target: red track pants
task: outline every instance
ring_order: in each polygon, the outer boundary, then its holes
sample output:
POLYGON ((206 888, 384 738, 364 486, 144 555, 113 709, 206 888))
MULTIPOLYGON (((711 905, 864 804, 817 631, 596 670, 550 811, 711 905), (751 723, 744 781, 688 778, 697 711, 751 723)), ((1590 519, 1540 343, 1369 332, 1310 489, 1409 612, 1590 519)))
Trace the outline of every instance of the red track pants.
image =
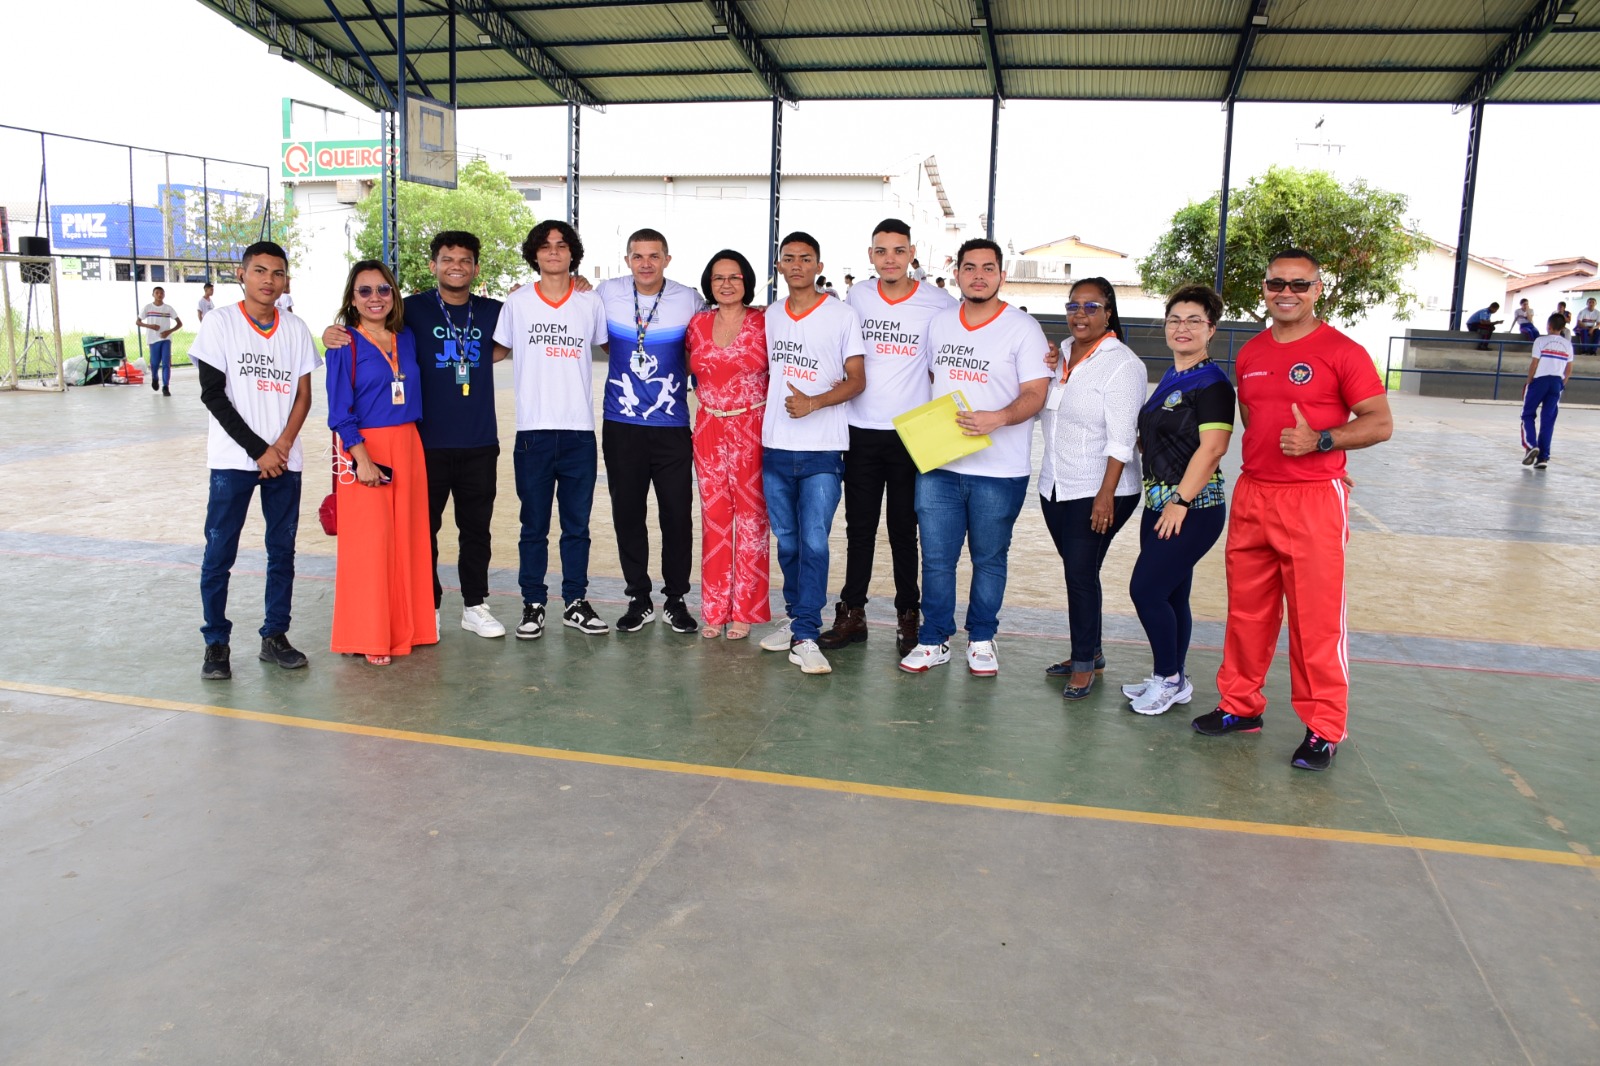
POLYGON ((1348 534, 1347 488, 1338 480, 1296 483, 1271 483, 1240 476, 1232 502, 1226 548, 1228 607, 1224 653, 1217 680, 1222 710, 1243 717, 1260 716, 1268 703, 1262 691, 1276 648, 1287 599, 1291 677, 1291 701, 1298 716, 1321 737, 1338 743, 1346 738, 1349 681, 1345 597, 1345 557, 1348 534))

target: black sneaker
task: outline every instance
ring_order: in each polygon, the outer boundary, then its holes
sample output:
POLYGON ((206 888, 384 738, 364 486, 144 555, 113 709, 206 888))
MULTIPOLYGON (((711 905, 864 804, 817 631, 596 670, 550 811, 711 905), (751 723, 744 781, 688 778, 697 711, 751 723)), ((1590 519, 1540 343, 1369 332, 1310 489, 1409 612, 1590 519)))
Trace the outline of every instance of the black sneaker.
POLYGON ((160 388, 158 380, 152 374, 151 387, 153 391, 159 391, 160 388))
POLYGON ((670 625, 674 632, 682 634, 695 632, 698 628, 698 622, 690 612, 681 597, 668 597, 664 603, 663 616, 670 625))
POLYGON ((222 680, 231 679, 230 648, 229 644, 206 644, 201 676, 205 680, 222 680))
POLYGON ((161 394, 166 397, 172 396, 168 387, 163 386, 161 390, 161 394))
POLYGON ((516 629, 516 635, 518 639, 529 640, 536 639, 542 636, 545 624, 546 608, 544 603, 525 603, 521 622, 516 629))
POLYGON ((291 645, 283 633, 262 638, 261 649, 258 657, 261 661, 274 663, 283 669, 294 669, 303 668, 308 665, 307 657, 291 645))
POLYGON ((602 620, 585 598, 568 602, 562 614, 563 625, 574 628, 588 635, 602 635, 609 632, 609 625, 602 620))
POLYGON ((1312 729, 1307 728, 1305 738, 1296 750, 1291 760, 1291 765, 1297 768, 1318 771, 1330 768, 1338 745, 1318 735, 1312 729))
POLYGON ((620 632, 635 632, 641 629, 645 625, 654 621, 656 617, 652 602, 648 598, 630 601, 627 611, 616 623, 616 629, 620 632))
POLYGON ((1191 721, 1194 730, 1208 736, 1219 736, 1231 733, 1252 733, 1261 731, 1263 716, 1245 717, 1229 714, 1218 707, 1211 712, 1197 717, 1191 721))

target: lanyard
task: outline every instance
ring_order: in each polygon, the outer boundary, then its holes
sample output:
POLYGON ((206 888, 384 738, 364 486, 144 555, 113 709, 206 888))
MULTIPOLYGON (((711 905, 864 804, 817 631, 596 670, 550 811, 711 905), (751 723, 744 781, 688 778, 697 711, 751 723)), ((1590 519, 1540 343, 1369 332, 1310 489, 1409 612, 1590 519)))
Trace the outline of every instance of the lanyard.
POLYGON ((448 307, 437 289, 435 289, 435 294, 445 321, 448 338, 455 341, 457 362, 467 363, 467 342, 472 335, 473 321, 473 310, 470 294, 466 305, 467 309, 466 324, 464 330, 457 327, 451 317, 448 307))
POLYGON ((1092 358, 1106 338, 1114 335, 1109 330, 1097 340, 1094 345, 1077 364, 1070 364, 1070 345, 1066 356, 1062 361, 1062 372, 1059 384, 1063 386, 1067 384, 1073 371, 1087 362, 1092 358))
POLYGON ((364 328, 357 327, 362 336, 366 338, 369 343, 383 355, 390 368, 395 381, 403 380, 403 376, 400 372, 397 355, 397 336, 391 334, 391 346, 389 351, 384 351, 364 328))
POLYGON ((665 292, 665 286, 664 281, 662 290, 656 294, 656 299, 650 310, 648 317, 643 317, 639 302, 639 294, 636 283, 633 287, 635 322, 637 333, 637 344, 636 351, 643 352, 646 333, 648 329, 653 323, 665 292))

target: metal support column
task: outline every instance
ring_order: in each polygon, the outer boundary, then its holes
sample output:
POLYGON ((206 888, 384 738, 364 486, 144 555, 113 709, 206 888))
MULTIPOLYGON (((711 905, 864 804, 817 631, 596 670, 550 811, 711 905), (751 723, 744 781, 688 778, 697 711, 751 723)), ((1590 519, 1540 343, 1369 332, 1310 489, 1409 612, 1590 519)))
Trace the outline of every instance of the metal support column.
POLYGON ((1001 97, 996 95, 992 102, 991 141, 989 159, 989 178, 987 208, 985 219, 985 235, 990 241, 995 239, 995 220, 998 167, 999 123, 1002 104, 1001 97))
POLYGON ((777 264, 779 251, 781 206, 783 103, 782 98, 774 97, 772 101, 771 152, 769 179, 769 229, 767 273, 767 300, 769 304, 775 301, 777 290, 777 264))
POLYGON ((1458 230, 1449 328, 1453 331, 1461 328, 1464 306, 1466 276, 1469 259, 1469 247, 1484 115, 1484 100, 1480 97, 1471 104, 1468 144, 1463 196, 1458 230))
POLYGON ((398 196, 397 149, 395 138, 395 111, 384 111, 381 117, 381 149, 384 161, 381 173, 380 193, 381 237, 381 259, 393 271, 397 270, 398 256, 397 205, 398 196))
POLYGON ((579 228, 581 165, 581 107, 577 102, 568 101, 568 144, 566 205, 568 223, 576 232, 579 228))
POLYGON ((456 0, 448 0, 447 7, 447 35, 450 43, 448 59, 449 65, 449 102, 453 107, 457 102, 457 39, 456 16, 456 0))
MULTIPOLYGON (((130 277, 133 283, 133 289, 136 318, 142 320, 142 309, 139 279, 139 256, 135 211, 134 151, 131 145, 128 149, 129 194, 128 217, 128 231, 130 242, 130 277)), ((141 359, 145 354, 144 330, 136 329, 141 359)))
POLYGON ((1226 263, 1226 243, 1230 190, 1231 158, 1233 143, 1234 117, 1234 102, 1230 98, 1224 105, 1226 118, 1223 163, 1219 203, 1218 236, 1214 288, 1219 295, 1223 292, 1226 263))

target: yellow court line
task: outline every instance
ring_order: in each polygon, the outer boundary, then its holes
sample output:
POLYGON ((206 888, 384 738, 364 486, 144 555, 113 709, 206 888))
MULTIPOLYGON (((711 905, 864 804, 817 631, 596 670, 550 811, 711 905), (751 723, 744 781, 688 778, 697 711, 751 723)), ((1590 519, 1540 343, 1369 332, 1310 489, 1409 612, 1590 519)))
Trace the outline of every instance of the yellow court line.
POLYGON ((1398 848, 1600 870, 1600 855, 1383 833, 1243 821, 937 791, 680 762, 568 750, 338 722, 145 697, 123 695, 0 679, 0 689, 158 710, 192 713, 328 732, 508 754, 553 760, 679 774, 915 802, 1081 819, 1398 848))

